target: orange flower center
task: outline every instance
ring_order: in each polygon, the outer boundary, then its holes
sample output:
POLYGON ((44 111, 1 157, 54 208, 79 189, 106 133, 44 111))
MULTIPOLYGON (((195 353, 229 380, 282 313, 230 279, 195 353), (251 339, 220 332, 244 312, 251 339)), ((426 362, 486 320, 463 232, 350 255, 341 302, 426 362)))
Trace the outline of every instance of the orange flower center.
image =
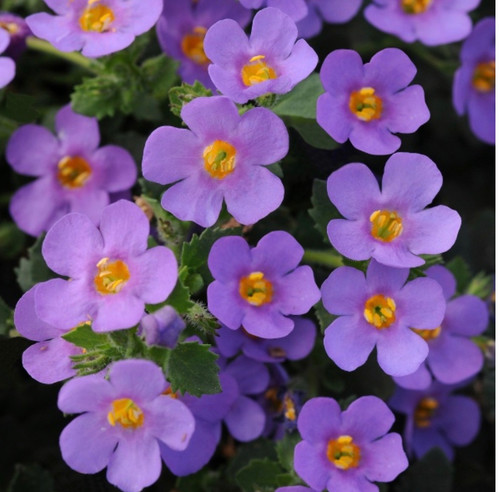
POLYGON ((344 434, 336 439, 329 440, 326 453, 328 459, 338 468, 342 470, 353 468, 358 466, 361 456, 359 447, 354 443, 352 437, 344 434))
POLYGON ((82 187, 88 180, 92 173, 92 169, 86 160, 79 156, 66 156, 59 161, 58 165, 57 178, 63 187, 72 189, 82 187))
POLYGON ((130 278, 130 273, 126 264, 122 260, 109 261, 109 258, 102 258, 96 265, 98 270, 97 274, 94 278, 95 287, 98 292, 105 295, 118 293, 124 286, 130 278))
POLYGON ((268 80, 277 78, 276 73, 272 67, 268 66, 264 60, 265 56, 263 55, 258 55, 251 58, 247 64, 242 67, 241 74, 243 83, 247 86, 251 86, 268 80))
POLYGON ((370 216, 370 221, 372 225, 371 235, 376 239, 385 242, 390 242, 399 236, 400 236, 403 230, 402 219, 396 211, 382 210, 375 210, 370 216))
POLYGON ((257 306, 271 302, 273 295, 273 287, 271 282, 267 280, 262 272, 252 272, 246 277, 241 278, 239 288, 239 292, 242 298, 252 305, 257 306))
POLYGON ((204 166, 205 170, 210 174, 210 176, 216 179, 223 179, 228 175, 234 171, 236 158, 236 149, 228 142, 220 140, 216 140, 210 145, 206 147, 203 152, 204 166))
POLYGON ((379 119, 381 116, 383 105, 381 98, 377 96, 374 89, 370 87, 364 87, 357 91, 353 91, 350 96, 349 105, 350 111, 359 119, 365 121, 370 121, 374 119, 379 119))
POLYGON ((493 90, 495 86, 495 61, 493 60, 488 62, 482 62, 477 65, 473 75, 472 84, 477 91, 481 92, 489 92, 493 90))
POLYGON ((430 329, 421 329, 411 328, 416 334, 420 335, 423 339, 427 341, 432 340, 436 338, 440 335, 441 331, 441 326, 436 327, 438 328, 430 329))
POLYGON ((182 38, 181 47, 182 52, 191 60, 200 65, 205 66, 210 63, 210 59, 206 56, 203 45, 207 29, 201 26, 196 26, 193 30, 182 38))
POLYGON ((20 30, 19 25, 13 22, 0 22, 0 28, 5 30, 6 31, 11 35, 15 34, 20 30))
POLYGON ((439 405, 438 401, 431 397, 425 397, 420 400, 414 412, 414 422, 417 427, 425 428, 430 426, 432 417, 433 417, 439 405))
POLYGON ((428 10, 434 0, 401 0, 401 7, 404 12, 410 14, 420 14, 428 10))
POLYGON ((100 0, 88 0, 87 6, 80 17, 79 21, 81 29, 88 32, 106 32, 111 30, 111 25, 115 18, 113 10, 107 6, 100 4, 100 0))
POLYGON ((395 301, 391 298, 378 294, 368 299, 365 304, 364 317, 366 321, 374 326, 378 329, 383 329, 389 327, 396 319, 395 315, 396 309, 395 301))
POLYGON ((107 417, 110 425, 114 426, 118 423, 125 428, 137 428, 142 426, 144 422, 144 415, 142 411, 134 402, 134 401, 128 398, 114 400, 111 404, 112 408, 107 417))

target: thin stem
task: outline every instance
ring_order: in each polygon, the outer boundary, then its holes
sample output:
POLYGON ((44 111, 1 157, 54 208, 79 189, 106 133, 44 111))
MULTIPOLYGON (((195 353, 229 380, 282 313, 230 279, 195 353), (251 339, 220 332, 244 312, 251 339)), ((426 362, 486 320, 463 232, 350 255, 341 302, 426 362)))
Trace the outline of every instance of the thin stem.
POLYGON ((31 36, 27 37, 27 46, 31 49, 41 52, 56 56, 69 62, 79 66, 94 74, 98 74, 99 73, 96 67, 98 62, 85 57, 79 53, 75 52, 62 52, 58 50, 48 42, 31 36))
POLYGON ((322 265, 327 267, 336 268, 343 265, 343 261, 341 256, 336 254, 329 250, 306 250, 304 254, 303 261, 306 263, 313 263, 322 265))

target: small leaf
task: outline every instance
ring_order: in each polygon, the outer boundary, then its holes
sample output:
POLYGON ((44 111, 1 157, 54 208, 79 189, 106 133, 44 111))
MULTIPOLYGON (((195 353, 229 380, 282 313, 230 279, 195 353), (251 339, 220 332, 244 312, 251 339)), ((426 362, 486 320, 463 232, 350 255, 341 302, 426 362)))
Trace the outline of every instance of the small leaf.
POLYGON ((454 276, 457 283, 457 293, 463 293, 466 289, 472 279, 472 274, 469 266, 462 257, 458 256, 451 260, 445 265, 451 272, 454 276))
POLYGON ((221 389, 218 375, 219 369, 217 362, 218 356, 210 350, 211 346, 207 344, 200 344, 196 342, 184 342, 177 345, 172 351, 167 363, 167 374, 172 387, 173 392, 179 391, 181 394, 188 393, 194 396, 200 396, 204 394, 212 394, 219 393, 221 389))
POLYGON ((210 313, 208 311, 206 307, 201 301, 193 303, 193 305, 186 314, 185 319, 188 328, 196 334, 202 336, 210 335, 213 336, 220 325, 216 318, 210 313))
POLYGON ((326 329, 336 318, 336 316, 328 312, 320 300, 314 307, 314 312, 318 321, 321 332, 323 333, 326 329))
POLYGON ((142 77, 148 90, 156 100, 163 100, 167 98, 170 89, 176 80, 177 78, 176 72, 178 67, 178 62, 162 54, 152 58, 148 58, 141 66, 142 77))
POLYGON ((285 434, 283 438, 276 443, 276 449, 279 461, 282 467, 289 472, 294 473, 294 451, 295 447, 301 440, 300 436, 297 432, 285 434))
POLYGON ((282 469, 278 463, 265 459, 256 459, 251 461, 248 465, 238 471, 235 478, 237 483, 244 492, 255 492, 265 490, 269 487, 269 490, 274 490, 278 484, 277 480, 277 476, 282 474, 282 469))
POLYGON ((172 87, 169 91, 170 109, 173 114, 179 117, 183 106, 198 97, 207 97, 212 95, 212 91, 204 87, 199 81, 195 81, 193 85, 190 85, 186 83, 182 83, 181 86, 172 87))
POLYGON ((7 336, 10 330, 14 328, 13 317, 13 313, 12 309, 8 306, 2 298, 0 298, 0 335, 7 336))
POLYGON ((41 254, 41 248, 43 241, 43 236, 40 236, 28 250, 28 258, 21 258, 19 265, 15 270, 18 283, 23 291, 25 292, 36 284, 50 279, 55 277, 55 275, 47 266, 41 254))
POLYGON ((338 143, 334 141, 318 123, 316 120, 298 117, 283 117, 283 120, 287 126, 292 127, 298 132, 305 142, 314 147, 326 150, 332 150, 338 147, 338 143))
POLYGON ((108 345, 108 339, 107 335, 94 332, 89 324, 81 324, 61 337, 67 341, 79 347, 81 347, 87 350, 91 350, 108 345))
POLYGON ((330 244, 327 233, 327 224, 334 218, 340 218, 342 217, 328 197, 326 181, 315 179, 313 183, 313 187, 311 200, 312 204, 312 208, 308 210, 309 215, 313 218, 316 228, 322 235, 326 243, 330 244))
POLYGON ((168 298, 166 302, 161 305, 160 307, 165 304, 173 307, 179 314, 183 314, 188 312, 195 304, 190 298, 189 290, 183 283, 180 278, 179 278, 177 283, 173 291, 168 298))

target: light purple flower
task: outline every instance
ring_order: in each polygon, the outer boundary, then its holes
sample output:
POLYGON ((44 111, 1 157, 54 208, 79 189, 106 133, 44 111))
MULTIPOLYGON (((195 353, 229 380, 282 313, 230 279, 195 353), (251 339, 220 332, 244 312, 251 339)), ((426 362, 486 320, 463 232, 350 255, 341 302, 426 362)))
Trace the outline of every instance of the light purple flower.
POLYGON ((23 337, 38 342, 30 346, 23 352, 22 359, 23 366, 30 376, 39 382, 46 384, 50 384, 70 378, 76 375, 70 356, 82 354, 82 349, 66 341, 61 337, 67 332, 44 322, 37 317, 35 310, 35 291, 39 286, 34 286, 21 297, 16 306, 14 314, 15 327, 23 337))
POLYGON ((145 340, 148 345, 156 345, 174 348, 177 343, 179 335, 185 327, 185 323, 172 306, 167 305, 156 311, 143 317, 140 322, 137 334, 145 336, 145 340))
POLYGON ((110 368, 108 380, 99 375, 85 376, 71 380, 61 389, 58 400, 59 409, 65 413, 83 413, 66 426, 60 437, 60 446, 64 461, 72 468, 81 473, 96 473, 107 467, 107 480, 126 492, 138 492, 158 479, 161 471, 160 443, 178 451, 185 450, 195 429, 195 421, 189 409, 181 402, 162 394, 166 387, 166 382, 160 368, 150 361, 129 359, 117 362, 110 368))
POLYGON ((477 138, 491 144, 495 144, 495 18, 486 18, 479 21, 463 44, 460 55, 461 65, 455 74, 453 85, 453 103, 458 115, 468 114, 471 130, 477 138))
POLYGON ((409 454, 414 453, 419 458, 435 447, 440 448, 451 461, 454 455, 453 446, 464 446, 472 442, 479 430, 481 417, 479 408, 476 402, 469 397, 451 394, 457 386, 444 385, 436 381, 427 389, 414 391, 396 387, 396 391, 388 403, 393 410, 406 414, 406 420, 404 434, 405 447, 409 454))
POLYGON ((362 3, 362 0, 308 0, 308 12, 306 16, 297 22, 299 37, 309 38, 318 34, 321 30, 323 20, 329 23, 337 24, 349 22, 357 13, 362 3))
POLYGON ((475 375, 481 370, 483 363, 482 351, 469 337, 480 335, 488 326, 488 310, 485 302, 473 295, 462 295, 452 299, 456 289, 456 282, 451 272, 441 265, 436 265, 429 268, 426 272, 427 276, 437 281, 442 288, 445 299, 447 301, 446 310, 442 323, 431 330, 414 330, 427 341, 429 348, 429 356, 414 374, 399 378, 395 378, 396 384, 409 389, 426 389, 431 383, 432 379, 431 372, 438 381, 447 384, 454 384, 465 380, 475 375))
POLYGON ((298 266, 305 251, 289 233, 282 231, 274 231, 264 236, 253 249, 242 237, 231 236, 222 238, 215 242, 208 256, 208 266, 215 279, 207 288, 208 310, 230 329, 235 330, 242 326, 249 333, 258 337, 270 339, 283 338, 293 330, 294 322, 290 315, 305 314, 321 297, 314 280, 312 269, 308 266, 298 266))
POLYGON ((381 188, 373 174, 365 164, 353 163, 344 166, 330 175, 327 184, 329 198, 346 219, 334 219, 328 225, 327 232, 332 245, 342 254, 354 260, 376 259, 380 263, 395 267, 416 267, 424 264, 424 260, 417 255, 443 253, 451 248, 455 241, 461 224, 461 219, 457 212, 443 205, 425 208, 435 197, 442 185, 442 176, 437 167, 429 158, 421 154, 397 153, 390 157, 385 166, 381 188))
POLYGON ((189 129, 164 126, 155 130, 146 141, 142 166, 144 178, 162 184, 173 184, 164 194, 161 201, 162 206, 181 220, 191 220, 204 227, 212 226, 217 221, 224 199, 230 214, 241 224, 253 224, 273 211, 281 204, 284 194, 283 185, 278 177, 262 166, 273 164, 288 153, 288 135, 285 125, 274 113, 264 108, 253 108, 240 117, 236 105, 226 97, 199 97, 182 107, 181 116, 189 129))
POLYGON ((472 28, 472 23, 467 13, 476 8, 482 0, 374 0, 365 10, 365 16, 368 22, 382 31, 392 34, 409 43, 419 41, 426 45, 432 46, 450 43, 464 39, 470 32, 472 28))
MULTIPOLYGON (((14 61, 10 58, 6 57, 0 57, 0 88, 4 87, 12 81, 15 75, 16 70, 16 66, 14 61)), ((0 54, 4 52, 7 48, 10 42, 10 37, 8 33, 4 30, 0 28, 0 54)))
POLYGON ((110 203, 110 194, 127 190, 134 185, 137 175, 136 164, 129 152, 119 146, 109 145, 98 148, 100 137, 97 119, 83 116, 73 112, 69 104, 58 111, 55 121, 56 136, 42 126, 31 124, 22 126, 12 134, 6 149, 6 159, 16 172, 24 175, 35 176, 36 180, 18 190, 13 196, 10 203, 10 212, 18 227, 27 233, 36 236, 47 230, 60 218, 70 212, 84 213, 96 224, 105 206, 110 203))
POLYGON ((25 19, 34 35, 48 41, 59 50, 65 52, 82 50, 83 55, 91 58, 103 56, 126 48, 134 41, 135 37, 147 31, 155 25, 162 11, 163 5, 161 0, 43 0, 58 15, 51 15, 47 13, 36 13, 25 19))
POLYGON ((253 21, 251 33, 249 39, 237 21, 229 19, 221 20, 212 26, 206 34, 204 46, 206 54, 212 62, 208 69, 211 79, 220 92, 238 103, 245 103, 249 100, 268 93, 283 94, 288 92, 298 83, 307 77, 314 69, 318 61, 317 53, 302 39, 297 41, 297 28, 292 19, 280 10, 273 8, 266 8, 256 14, 253 21))
POLYGON ((425 102, 423 88, 419 85, 409 85, 416 74, 416 67, 404 52, 396 48, 387 48, 375 54, 366 65, 356 51, 343 49, 334 51, 327 56, 320 70, 320 78, 326 92, 319 97, 317 103, 317 122, 336 142, 343 143, 349 139, 354 147, 365 152, 376 155, 391 154, 401 146, 401 140, 393 133, 412 133, 429 120, 430 114, 425 102))
POLYGON ((401 436, 395 433, 388 433, 394 422, 394 415, 382 400, 373 396, 365 396, 355 400, 344 412, 333 398, 317 397, 306 402, 298 417, 298 428, 303 440, 296 445, 294 455, 294 467, 296 472, 309 486, 318 491, 326 489, 330 492, 349 491, 376 492, 379 488, 372 482, 391 482, 408 467, 408 460, 403 450, 401 436))
POLYGON ((0 28, 7 32, 10 38, 10 42, 4 54, 15 59, 26 49, 26 37, 31 34, 31 31, 23 18, 8 12, 0 12, 0 28))
POLYGON ((229 329, 223 325, 218 331, 218 336, 216 339, 216 344, 219 351, 224 357, 233 357, 241 350, 243 354, 252 359, 263 362, 282 362, 286 360, 298 360, 307 356, 313 348, 316 335, 316 329, 314 323, 309 319, 296 316, 291 317, 294 323, 293 331, 285 337, 277 339, 270 339, 262 338, 249 334, 242 328, 235 330, 229 329))
POLYGON ((163 0, 164 6, 163 13, 157 24, 157 35, 161 46, 165 53, 175 59, 180 61, 179 73, 184 82, 192 84, 197 80, 207 87, 216 90, 208 74, 208 66, 210 62, 204 51, 203 43, 206 32, 214 23, 222 19, 233 19, 244 28, 250 20, 250 12, 233 0, 219 0, 215 2, 211 0, 200 0, 196 2, 189 0, 163 0))
POLYGON ((307 14, 308 10, 307 0, 240 0, 240 3, 245 7, 249 9, 260 9, 264 7, 271 7, 279 9, 290 17, 291 17, 294 22, 297 22, 304 18, 307 14))
POLYGON ((433 329, 442 322, 445 310, 445 302, 440 284, 429 278, 418 278, 405 284, 409 273, 408 269, 386 267, 372 260, 369 265, 365 276, 361 271, 351 267, 340 267, 333 271, 321 287, 322 298, 325 308, 331 313, 339 316, 325 331, 324 346, 329 357, 343 370, 351 371, 364 364, 374 347, 377 346, 377 360, 383 371, 390 375, 401 376, 413 373, 426 358, 429 350, 426 342, 411 329, 433 329))
POLYGON ((60 275, 69 277, 69 281, 59 278, 39 284, 35 294, 35 306, 37 315, 44 321, 61 329, 70 329, 85 320, 91 321, 93 331, 104 332, 132 327, 139 322, 144 313, 145 303, 156 304, 164 301, 173 289, 177 280, 177 267, 174 255, 167 247, 159 246, 147 250, 149 223, 143 211, 133 203, 121 200, 104 208, 98 228, 83 214, 69 214, 62 218, 49 230, 42 246, 42 254, 49 268, 60 275))

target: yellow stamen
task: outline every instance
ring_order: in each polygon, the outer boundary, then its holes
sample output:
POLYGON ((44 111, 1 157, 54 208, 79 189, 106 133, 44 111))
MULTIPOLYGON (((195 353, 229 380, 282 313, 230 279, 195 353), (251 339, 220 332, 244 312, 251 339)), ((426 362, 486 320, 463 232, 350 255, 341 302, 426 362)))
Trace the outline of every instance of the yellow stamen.
POLYGON ((246 277, 241 278, 239 288, 239 292, 242 298, 246 300, 250 304, 254 306, 259 306, 271 302, 273 295, 273 287, 271 282, 267 280, 262 272, 252 272, 246 277))
POLYGON ((295 405, 291 397, 287 395, 285 395, 284 402, 284 406, 285 410, 284 413, 286 419, 293 421, 295 421, 297 416, 296 414, 296 410, 295 405))
POLYGON ((359 119, 367 122, 381 117, 383 106, 382 99, 378 96, 376 94, 374 89, 370 87, 364 87, 357 91, 353 91, 350 96, 349 103, 349 110, 359 119))
POLYGON ((401 7, 404 12, 410 14, 420 14, 428 10, 434 0, 401 0, 401 7))
POLYGON ((276 413, 281 413, 284 407, 284 403, 281 398, 278 397, 278 387, 270 387, 264 394, 265 399, 267 400, 272 410, 276 413))
POLYGON ((476 67, 473 75, 472 84, 476 90, 483 93, 492 91, 495 86, 495 62, 493 59, 492 61, 479 63, 476 67))
POLYGON ((182 52, 191 60, 200 65, 205 66, 210 63, 210 59, 206 55, 203 45, 207 29, 201 26, 196 26, 193 30, 182 38, 181 47, 182 52))
POLYGON ((113 10, 107 6, 100 4, 100 0, 89 0, 87 6, 83 11, 79 21, 81 29, 88 32, 107 32, 112 30, 111 25, 115 18, 113 10))
POLYGON ((326 454, 328 459, 338 468, 342 470, 353 468, 358 466, 361 456, 360 449, 353 441, 352 436, 344 435, 339 437, 336 439, 331 439, 328 443, 326 454))
POLYGON ((439 402, 435 398, 429 397, 425 397, 420 400, 414 412, 414 422, 417 427, 425 428, 430 426, 433 417, 436 411, 439 406, 439 402))
POLYGON ((119 292, 126 284, 130 277, 130 273, 126 263, 120 260, 109 261, 109 258, 103 258, 96 264, 98 271, 94 278, 95 289, 102 294, 114 294, 119 292))
POLYGON ((125 428, 137 428, 143 425, 144 421, 144 415, 142 411, 134 402, 134 401, 128 398, 121 398, 123 399, 114 400, 111 404, 112 408, 107 417, 110 425, 114 426, 118 423, 125 428))
POLYGON ((421 329, 411 328, 416 334, 420 335, 423 339, 427 341, 432 340, 436 338, 440 335, 441 331, 441 326, 436 327, 438 328, 430 329, 421 329))
POLYGON ((382 210, 375 210, 370 216, 370 221, 372 225, 371 235, 376 239, 385 242, 390 242, 399 236, 400 236, 403 231, 402 219, 396 211, 382 210))
POLYGON ((374 326, 378 329, 383 329, 389 327, 396 319, 395 313, 396 309, 395 301, 391 298, 378 294, 368 299, 365 304, 364 317, 366 321, 374 326))
POLYGON ((19 25, 13 22, 0 22, 0 28, 5 30, 6 31, 11 35, 16 34, 20 29, 19 25))
POLYGON ((170 397, 174 399, 178 399, 179 397, 178 393, 172 391, 171 386, 170 386, 165 390, 164 390, 162 394, 170 397))
POLYGON ((79 156, 67 156, 59 161, 58 165, 57 178, 63 187, 73 189, 82 187, 89 179, 92 173, 92 168, 85 159, 79 156))
POLYGON ((222 179, 234 171, 236 163, 236 149, 228 142, 220 140, 216 140, 210 145, 206 147, 203 152, 204 166, 205 170, 210 174, 210 176, 216 179, 222 179))
POLYGON ((276 71, 265 62, 264 63, 265 55, 257 55, 252 57, 246 65, 244 65, 241 71, 241 75, 244 85, 251 86, 268 80, 277 78, 276 71))

